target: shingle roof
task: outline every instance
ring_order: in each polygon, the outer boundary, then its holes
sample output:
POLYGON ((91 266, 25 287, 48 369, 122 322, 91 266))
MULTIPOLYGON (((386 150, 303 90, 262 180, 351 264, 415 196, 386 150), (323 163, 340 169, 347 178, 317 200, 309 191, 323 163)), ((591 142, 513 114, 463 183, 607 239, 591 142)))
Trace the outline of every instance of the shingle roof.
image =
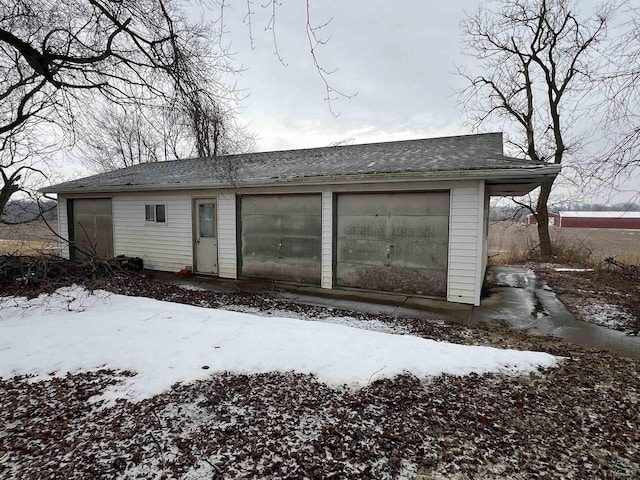
POLYGON ((181 188, 238 184, 268 184, 288 181, 333 180, 343 177, 364 176, 391 174, 416 174, 422 176, 444 172, 501 171, 517 169, 534 169, 548 165, 544 163, 503 156, 502 133, 481 134, 367 144, 233 155, 215 158, 202 158, 141 164, 47 187, 40 191, 47 192, 97 191, 149 189, 154 187, 171 188, 181 188), (224 165, 231 165, 235 168, 230 176, 224 165))

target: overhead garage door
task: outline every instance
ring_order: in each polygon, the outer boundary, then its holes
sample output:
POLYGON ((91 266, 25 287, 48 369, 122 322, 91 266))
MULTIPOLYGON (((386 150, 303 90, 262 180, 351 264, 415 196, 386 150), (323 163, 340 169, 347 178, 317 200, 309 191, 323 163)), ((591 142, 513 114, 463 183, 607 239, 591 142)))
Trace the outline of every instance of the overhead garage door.
POLYGON ((247 277, 265 278, 319 285, 321 272, 321 194, 291 194, 289 195, 249 195, 241 197, 241 246, 240 267, 241 275, 247 277))
POLYGON ((337 238, 336 283, 341 286, 418 294, 441 297, 446 297, 449 217, 449 192, 421 192, 417 193, 392 193, 338 194, 337 199, 337 238))
POLYGON ((112 212, 112 203, 110 198, 99 198, 97 199, 75 199, 69 200, 67 205, 69 220, 69 237, 72 242, 70 252, 71 258, 75 260, 85 260, 89 255, 104 259, 113 257, 113 235, 112 212))

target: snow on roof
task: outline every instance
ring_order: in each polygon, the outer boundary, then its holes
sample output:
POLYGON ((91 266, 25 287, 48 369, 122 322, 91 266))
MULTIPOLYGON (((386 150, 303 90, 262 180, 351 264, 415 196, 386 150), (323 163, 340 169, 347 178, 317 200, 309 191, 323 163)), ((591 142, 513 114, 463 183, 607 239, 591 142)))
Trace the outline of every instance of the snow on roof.
POLYGON ((640 212, 620 211, 560 211, 559 213, 561 217, 586 218, 640 218, 640 212))

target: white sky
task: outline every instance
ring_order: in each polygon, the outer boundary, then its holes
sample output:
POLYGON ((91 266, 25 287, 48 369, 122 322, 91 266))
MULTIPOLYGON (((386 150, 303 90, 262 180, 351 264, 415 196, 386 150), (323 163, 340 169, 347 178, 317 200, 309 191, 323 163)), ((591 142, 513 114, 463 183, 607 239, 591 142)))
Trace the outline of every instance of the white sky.
POLYGON ((238 86, 251 92, 244 104, 242 117, 258 135, 258 150, 273 150, 322 146, 348 139, 361 143, 471 133, 470 129, 463 126, 461 115, 456 106, 454 88, 461 85, 461 80, 451 73, 455 62, 460 60, 459 24, 465 8, 473 7, 474 1, 438 2, 410 1, 391 2, 358 0, 311 0, 313 25, 332 22, 320 31, 321 38, 330 40, 318 49, 318 58, 323 68, 338 70, 328 77, 333 88, 348 94, 358 93, 354 98, 335 101, 332 106, 339 115, 336 119, 326 107, 324 86, 313 65, 306 36, 305 1, 284 0, 276 13, 276 35, 279 51, 287 66, 282 65, 275 56, 272 32, 265 30, 270 14, 256 3, 252 26, 255 50, 251 49, 248 30, 242 21, 246 12, 244 2, 232 2, 238 7, 225 10, 226 39, 230 41, 236 60, 247 68, 238 79, 238 86))

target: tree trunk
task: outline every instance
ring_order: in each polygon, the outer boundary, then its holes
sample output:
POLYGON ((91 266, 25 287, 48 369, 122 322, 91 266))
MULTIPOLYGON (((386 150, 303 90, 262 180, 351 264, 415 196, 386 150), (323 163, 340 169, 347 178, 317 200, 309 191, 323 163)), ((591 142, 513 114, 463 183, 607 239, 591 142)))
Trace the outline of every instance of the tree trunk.
POLYGON ((16 181, 20 179, 19 175, 16 180, 13 175, 7 178, 3 171, 4 183, 0 191, 0 217, 4 214, 7 203, 9 202, 14 193, 18 192, 20 189, 16 182, 16 181))
POLYGON ((549 259, 553 254, 553 250, 549 233, 549 217, 547 204, 551 191, 553 183, 553 180, 544 182, 541 186, 541 190, 538 198, 536 212, 537 227, 540 245, 541 255, 542 259, 549 259))

